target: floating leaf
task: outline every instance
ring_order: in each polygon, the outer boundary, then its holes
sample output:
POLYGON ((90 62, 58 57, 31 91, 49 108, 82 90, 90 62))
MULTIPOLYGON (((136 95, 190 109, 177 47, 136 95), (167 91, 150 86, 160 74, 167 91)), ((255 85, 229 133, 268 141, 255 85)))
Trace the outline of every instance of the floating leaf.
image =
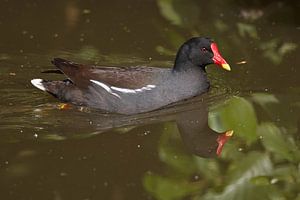
POLYGON ((252 93, 252 98, 254 101, 262 106, 264 106, 269 103, 279 103, 279 100, 273 95, 275 94, 259 93, 254 93, 253 95, 252 93))
POLYGON ((271 123, 262 123, 258 128, 257 133, 262 136, 262 142, 265 148, 271 152, 281 156, 283 158, 292 161, 296 158, 295 157, 296 155, 299 159, 300 153, 294 142, 291 142, 291 140, 287 140, 288 136, 284 136, 280 129, 278 127, 271 123))
POLYGON ((262 153, 254 152, 250 153, 240 160, 236 160, 235 162, 231 164, 231 169, 228 174, 229 184, 225 187, 224 191, 218 194, 213 192, 208 193, 203 199, 208 200, 222 199, 223 200, 250 200, 254 199, 259 200, 271 199, 270 196, 274 195, 273 191, 275 191, 272 185, 267 183, 266 177, 272 173, 273 167, 270 159, 268 155, 262 153))
POLYGON ((222 176, 221 175, 221 170, 218 161, 214 159, 210 159, 198 157, 195 157, 195 159, 198 171, 200 172, 202 177, 205 177, 206 180, 211 181, 217 183, 222 176))
POLYGON ((200 190, 201 186, 199 183, 193 183, 187 182, 183 180, 171 179, 166 177, 162 177, 157 175, 151 174, 146 174, 143 179, 144 186, 147 191, 157 199, 162 200, 173 200, 180 199, 186 196, 196 192, 200 190))
POLYGON ((229 173, 229 177, 231 184, 245 182, 243 181, 249 180, 254 177, 261 176, 270 175, 273 169, 271 161, 268 155, 269 154, 265 154, 256 152, 252 152, 246 155, 245 155, 243 159, 239 159, 234 161, 230 167, 229 173))
POLYGON ((218 132, 223 132, 229 130, 233 130, 235 135, 246 139, 248 143, 253 142, 256 138, 256 131, 257 121, 256 117, 255 112, 251 103, 245 99, 240 97, 233 97, 223 104, 218 105, 210 109, 209 116, 209 123, 210 127, 218 132))

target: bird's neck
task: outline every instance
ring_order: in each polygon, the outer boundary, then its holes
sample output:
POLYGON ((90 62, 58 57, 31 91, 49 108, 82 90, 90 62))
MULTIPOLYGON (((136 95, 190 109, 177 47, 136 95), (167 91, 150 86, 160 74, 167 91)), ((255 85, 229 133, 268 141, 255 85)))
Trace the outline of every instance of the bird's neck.
POLYGON ((172 71, 175 72, 180 72, 193 71, 193 69, 200 69, 205 72, 205 66, 198 66, 192 63, 188 57, 188 55, 184 53, 178 53, 176 56, 175 62, 172 71))
POLYGON ((202 71, 204 73, 206 73, 205 66, 199 66, 195 65, 191 62, 190 61, 186 61, 180 62, 176 61, 174 66, 172 70, 172 72, 180 73, 181 72, 187 72, 202 71))

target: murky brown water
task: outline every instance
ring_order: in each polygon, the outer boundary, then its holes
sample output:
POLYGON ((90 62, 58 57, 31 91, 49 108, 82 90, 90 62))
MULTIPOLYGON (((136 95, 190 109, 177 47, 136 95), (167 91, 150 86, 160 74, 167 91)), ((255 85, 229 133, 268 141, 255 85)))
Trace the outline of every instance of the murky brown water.
POLYGON ((0 1, 0 8, 0 199, 51 199, 55 200, 70 199, 111 199, 115 200, 130 199, 206 199, 300 199, 300 111, 299 34, 300 30, 299 15, 299 2, 268 1, 252 3, 237 1, 177 1, 173 0, 141 1, 136 0, 103 2, 93 1, 47 1, 0 1), (53 57, 61 57, 79 62, 121 65, 171 66, 178 46, 191 36, 209 36, 215 39, 222 53, 233 69, 228 73, 214 66, 209 66, 208 71, 212 84, 211 91, 206 95, 161 110, 134 116, 113 115, 85 108, 73 107, 67 110, 60 110, 56 99, 35 89, 29 82, 33 78, 60 79, 59 75, 39 74, 43 70, 52 68, 50 61, 53 57), (216 157, 216 140, 221 135, 213 132, 210 128, 220 133, 233 128, 234 134, 225 145, 220 157, 216 157))

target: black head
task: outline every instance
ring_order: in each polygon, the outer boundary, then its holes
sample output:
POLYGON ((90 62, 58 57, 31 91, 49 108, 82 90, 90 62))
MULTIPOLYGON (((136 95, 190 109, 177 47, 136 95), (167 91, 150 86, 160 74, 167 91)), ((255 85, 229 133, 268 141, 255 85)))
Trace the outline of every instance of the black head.
POLYGON ((223 68, 227 70, 231 70, 225 59, 223 59, 218 50, 216 43, 212 41, 212 39, 205 37, 196 37, 190 39, 183 44, 178 51, 176 58, 174 69, 181 68, 183 68, 191 65, 193 66, 197 66, 203 68, 205 71, 205 66, 213 63, 219 65, 223 68))

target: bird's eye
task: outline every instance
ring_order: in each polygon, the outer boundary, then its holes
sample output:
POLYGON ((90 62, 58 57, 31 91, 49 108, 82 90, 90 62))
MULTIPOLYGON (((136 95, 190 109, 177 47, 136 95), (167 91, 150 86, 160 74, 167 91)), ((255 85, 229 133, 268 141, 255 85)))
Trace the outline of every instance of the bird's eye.
POLYGON ((203 52, 207 52, 207 49, 204 47, 202 47, 201 50, 203 52))

